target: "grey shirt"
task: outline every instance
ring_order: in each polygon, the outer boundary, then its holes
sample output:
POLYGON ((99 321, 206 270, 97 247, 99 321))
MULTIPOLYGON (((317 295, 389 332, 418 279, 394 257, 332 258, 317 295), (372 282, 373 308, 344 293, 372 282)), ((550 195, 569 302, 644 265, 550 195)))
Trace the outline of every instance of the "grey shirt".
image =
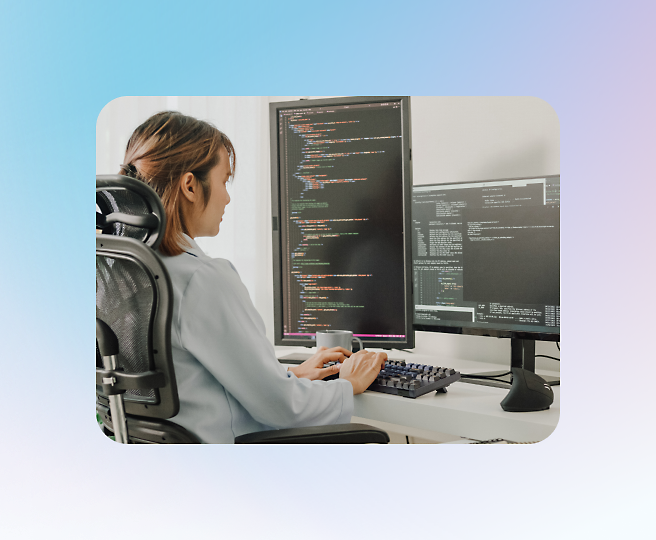
POLYGON ((161 256, 171 278, 174 300, 171 341, 180 401, 180 413, 171 420, 188 429, 206 443, 232 443, 237 435, 275 428, 283 428, 349 423, 353 410, 353 390, 350 382, 339 379, 327 382, 299 379, 278 362, 273 346, 266 337, 264 325, 235 269, 228 260, 208 258, 191 238, 185 237, 191 246, 183 254, 173 257, 161 256))

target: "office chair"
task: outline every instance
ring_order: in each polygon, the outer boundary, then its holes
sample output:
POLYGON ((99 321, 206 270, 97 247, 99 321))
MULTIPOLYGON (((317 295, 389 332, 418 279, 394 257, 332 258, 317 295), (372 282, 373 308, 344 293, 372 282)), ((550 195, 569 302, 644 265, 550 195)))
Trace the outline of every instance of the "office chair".
MULTIPOLYGON (((162 239, 166 224, 166 216, 159 197, 147 184, 130 177, 115 175, 98 175, 96 181, 96 229, 102 233, 96 235, 96 378, 97 410, 107 435, 114 433, 116 442, 192 444, 201 442, 194 434, 171 421, 179 411, 179 400, 171 350, 170 338, 173 296, 170 278, 156 251, 162 239)), ((239 436, 234 440, 236 444, 349 443, 388 443, 390 438, 383 430, 360 424, 337 425, 264 431, 239 436)))

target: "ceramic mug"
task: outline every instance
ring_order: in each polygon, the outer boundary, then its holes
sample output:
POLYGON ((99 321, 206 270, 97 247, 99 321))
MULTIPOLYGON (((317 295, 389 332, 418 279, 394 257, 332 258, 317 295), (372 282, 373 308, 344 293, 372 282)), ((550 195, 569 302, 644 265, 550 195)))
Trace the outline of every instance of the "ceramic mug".
POLYGON ((354 340, 358 342, 360 350, 364 348, 361 340, 353 335, 353 332, 344 330, 325 330, 316 332, 316 346, 319 347, 323 346, 328 348, 337 347, 342 347, 352 352, 352 343, 354 340))

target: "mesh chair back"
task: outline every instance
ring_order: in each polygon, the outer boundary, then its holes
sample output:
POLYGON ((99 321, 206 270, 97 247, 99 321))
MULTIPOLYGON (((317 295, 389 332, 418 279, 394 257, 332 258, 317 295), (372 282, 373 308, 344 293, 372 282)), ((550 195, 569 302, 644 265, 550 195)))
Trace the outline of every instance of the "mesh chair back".
MULTIPOLYGON (((117 361, 119 370, 132 375, 159 370, 166 375, 167 385, 163 388, 128 389, 124 395, 125 413, 158 418, 170 418, 179 412, 179 403, 170 347, 170 330, 172 311, 172 290, 168 273, 154 250, 162 239, 165 225, 165 214, 158 196, 149 186, 132 178, 120 176, 97 176, 97 225, 104 233, 96 236, 96 317, 106 323, 118 338, 119 350, 117 361)), ((100 403, 106 403, 107 399, 102 392, 102 387, 98 386, 97 391, 100 403)), ((103 367, 97 350, 96 366, 103 367)))
MULTIPOLYGON (((156 291, 151 282, 151 277, 136 260, 103 253, 96 255, 96 317, 108 324, 118 338, 120 345, 120 353, 118 359, 119 368, 128 373, 139 373, 155 369, 150 356, 151 342, 150 335, 155 313, 156 291)), ((146 390, 132 389, 126 392, 124 399, 139 399, 155 402, 157 398, 155 389, 146 390)))

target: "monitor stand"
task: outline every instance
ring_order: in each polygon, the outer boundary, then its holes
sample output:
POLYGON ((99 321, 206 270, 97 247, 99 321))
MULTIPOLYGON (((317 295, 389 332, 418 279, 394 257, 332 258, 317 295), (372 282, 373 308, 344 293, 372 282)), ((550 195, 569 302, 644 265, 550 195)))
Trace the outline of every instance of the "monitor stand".
MULTIPOLYGON (((535 340, 511 338, 511 367, 519 367, 535 373, 535 340)), ((508 389, 511 385, 510 369, 506 371, 496 371, 468 374, 472 376, 482 378, 469 378, 464 375, 460 382, 464 382, 476 384, 504 388, 508 389)), ((540 375, 550 386, 560 385, 560 378, 546 375, 540 375)))

